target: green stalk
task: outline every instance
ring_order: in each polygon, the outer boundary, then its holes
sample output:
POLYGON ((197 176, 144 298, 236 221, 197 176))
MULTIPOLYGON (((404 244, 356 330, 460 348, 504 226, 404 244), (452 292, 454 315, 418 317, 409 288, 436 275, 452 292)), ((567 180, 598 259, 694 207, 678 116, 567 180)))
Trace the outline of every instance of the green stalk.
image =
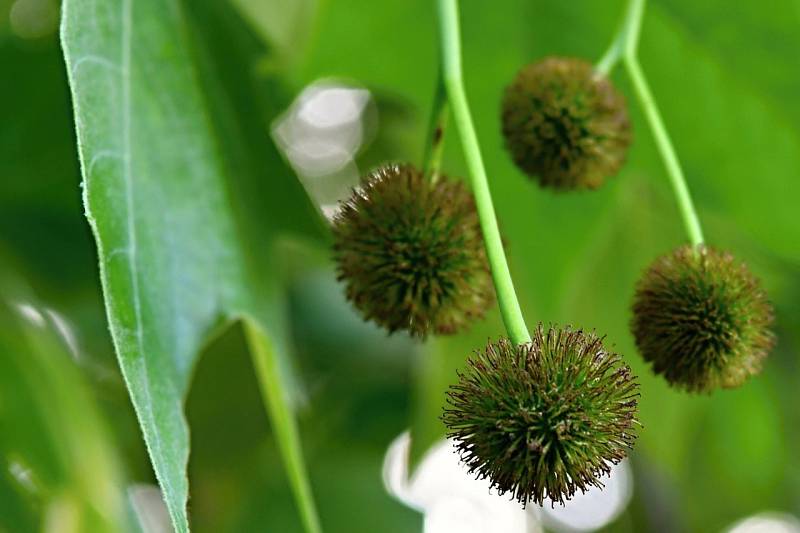
MULTIPOLYGON (((443 391, 449 386, 452 368, 446 359, 442 350, 437 347, 442 343, 435 337, 426 340, 424 347, 415 357, 412 401, 415 407, 410 429, 412 437, 409 453, 409 472, 414 472, 424 454, 435 441, 443 437, 441 424, 437 416, 430 416, 428 406, 435 405, 438 413, 442 408, 443 391), (416 416, 423 412, 424 416, 416 416)), ((443 81, 440 68, 438 68, 423 158, 423 174, 433 184, 439 179, 444 142, 444 136, 449 110, 446 91, 443 81)))
POLYGON ((633 42, 634 49, 636 47, 643 10, 643 3, 633 0, 628 3, 625 16, 619 28, 607 50, 595 66, 596 71, 604 76, 608 76, 613 69, 624 55, 631 52, 630 48, 632 41, 630 36, 635 35, 636 37, 633 42))
POLYGON ((430 117, 423 161, 423 170, 425 177, 434 182, 439 178, 444 142, 444 133, 449 112, 446 91, 440 71, 437 79, 430 117))
POLYGON ((659 151, 665 165, 684 223, 688 235, 692 244, 696 246, 702 244, 704 240, 698 216, 689 191, 683 171, 674 148, 644 74, 638 62, 637 52, 642 19, 645 6, 645 0, 630 0, 627 26, 624 62, 628 73, 633 83, 635 91, 639 100, 651 129, 659 151))
POLYGON ((595 68, 601 74, 608 75, 621 57, 633 84, 634 89, 654 138, 660 155, 665 165, 670 182, 679 207, 686 231, 692 244, 696 246, 705 242, 697 213, 690 194, 684 174, 675 150, 645 76, 638 60, 637 53, 642 19, 645 7, 645 0, 630 0, 624 21, 608 49, 595 68))
POLYGON ((504 251, 485 170, 463 83, 458 6, 457 0, 438 0, 442 73, 444 84, 464 152, 488 258, 503 320, 509 336, 514 343, 519 344, 530 342, 530 335, 525 324, 513 284, 504 251))
POLYGON ((275 352, 269 340, 258 325, 247 317, 243 321, 244 331, 255 368, 266 410, 267 410, 293 493, 299 510, 306 533, 321 533, 321 527, 313 497, 308 476, 303 458, 298 430, 281 379, 275 352))
POLYGON ((600 60, 595 64, 595 72, 601 76, 608 77, 608 76, 613 68, 618 62, 622 54, 622 33, 618 33, 616 38, 612 42, 600 60))
POLYGON ((696 246, 704 242, 701 226, 680 164, 668 133, 664 125, 652 94, 637 59, 633 57, 626 58, 625 65, 631 78, 638 97, 643 108, 668 174, 686 230, 692 244, 696 246))
POLYGON ((616 34, 606 51, 601 58, 595 65, 594 69, 597 76, 608 77, 613 69, 618 63, 624 52, 626 31, 624 24, 616 34))

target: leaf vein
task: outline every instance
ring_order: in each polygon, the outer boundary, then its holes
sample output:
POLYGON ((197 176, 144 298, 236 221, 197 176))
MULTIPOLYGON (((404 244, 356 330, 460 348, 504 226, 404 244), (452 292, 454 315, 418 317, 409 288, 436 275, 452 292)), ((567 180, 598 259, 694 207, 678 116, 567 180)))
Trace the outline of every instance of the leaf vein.
POLYGON ((86 54, 76 60, 72 66, 71 71, 73 77, 75 76, 81 66, 88 64, 94 64, 103 66, 113 71, 124 72, 124 67, 117 64, 110 59, 105 57, 93 54, 86 54))

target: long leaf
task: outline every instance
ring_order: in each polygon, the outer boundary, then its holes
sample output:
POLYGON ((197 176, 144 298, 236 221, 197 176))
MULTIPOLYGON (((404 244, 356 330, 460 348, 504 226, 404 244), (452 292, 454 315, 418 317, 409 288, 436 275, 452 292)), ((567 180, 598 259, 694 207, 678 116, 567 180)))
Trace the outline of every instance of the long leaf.
POLYGON ((255 82, 248 78, 259 50, 253 50, 241 25, 214 2, 181 3, 176 0, 66 0, 63 7, 62 40, 71 85, 82 167, 85 209, 98 246, 100 273, 111 332, 119 360, 175 530, 189 531, 187 512, 189 435, 182 408, 194 363, 209 335, 220 325, 246 314, 253 317, 268 335, 278 355, 285 358, 284 322, 273 241, 288 227, 313 233, 315 214, 297 183, 282 165, 265 129, 272 109, 259 108, 255 82), (202 44, 226 46, 225 61, 202 44))

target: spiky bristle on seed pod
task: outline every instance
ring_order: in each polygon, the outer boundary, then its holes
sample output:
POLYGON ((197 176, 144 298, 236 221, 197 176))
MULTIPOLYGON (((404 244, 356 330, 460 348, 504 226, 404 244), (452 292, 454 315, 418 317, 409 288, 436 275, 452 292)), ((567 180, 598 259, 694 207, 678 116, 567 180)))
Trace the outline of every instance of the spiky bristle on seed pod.
POLYGON ((506 146, 518 167, 530 176, 538 179, 540 185, 561 190, 598 188, 608 177, 615 175, 623 165, 631 138, 631 128, 624 98, 605 76, 598 74, 590 63, 576 58, 548 57, 542 61, 523 67, 505 91, 502 103, 502 128, 506 146))
POLYGON ((686 245, 660 257, 652 264, 638 283, 633 305, 632 331, 638 348, 645 360, 651 363, 655 373, 663 375, 670 384, 693 392, 709 392, 717 387, 729 388, 739 386, 750 376, 760 372, 763 361, 775 342, 770 328, 773 318, 773 310, 758 280, 743 263, 737 262, 732 255, 707 246, 693 247, 686 245))
POLYGON ((610 466, 622 460, 633 445, 637 411, 638 385, 620 356, 605 349, 601 338, 594 334, 572 329, 552 327, 545 331, 539 323, 529 344, 515 345, 505 339, 489 344, 483 352, 476 352, 467 362, 467 367, 449 391, 443 419, 469 471, 489 480, 500 494, 509 492, 522 504, 532 501, 541 505, 546 497, 562 504, 579 490, 583 492, 591 486, 602 487, 601 476, 610 472, 610 466))
POLYGON ((347 297, 363 315, 391 332, 406 330, 413 336, 423 337, 430 333, 451 334, 463 329, 474 320, 481 317, 494 300, 494 292, 474 201, 470 193, 461 182, 441 176, 433 183, 410 165, 387 165, 366 176, 362 186, 343 204, 333 223, 334 253, 339 279, 345 283, 347 297))

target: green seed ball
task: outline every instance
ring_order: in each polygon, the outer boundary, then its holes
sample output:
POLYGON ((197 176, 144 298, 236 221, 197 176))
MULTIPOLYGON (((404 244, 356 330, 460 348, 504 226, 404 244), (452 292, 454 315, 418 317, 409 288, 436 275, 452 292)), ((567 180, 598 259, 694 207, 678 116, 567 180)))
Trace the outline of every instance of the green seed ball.
POLYGON ((693 392, 709 392, 718 387, 729 388, 736 387, 761 370, 763 361, 773 346, 774 337, 769 328, 773 320, 773 310, 758 280, 743 263, 737 262, 731 254, 705 246, 697 247, 683 246, 659 258, 652 264, 638 283, 633 305, 632 331, 638 348, 644 359, 650 363, 655 373, 663 375, 671 385, 693 392))
POLYGON ((489 344, 483 352, 476 352, 467 362, 467 367, 449 391, 443 419, 469 471, 490 482, 500 494, 509 493, 523 505, 531 501, 541 505, 545 498, 562 504, 579 490, 583 492, 591 486, 602 487, 601 476, 610 472, 610 466, 622 460, 634 443, 638 396, 636 379, 619 355, 605 350, 602 337, 569 328, 550 327, 546 332, 539 323, 529 344, 515 345, 505 339, 489 344))
POLYGON ((339 279, 345 283, 347 297, 367 320, 373 321, 391 332, 403 330, 418 338, 430 334, 452 334, 464 329, 474 320, 481 318, 494 301, 494 291, 473 197, 461 182, 441 176, 433 183, 418 170, 408 165, 389 165, 378 169, 367 176, 362 185, 342 206, 333 222, 334 254, 339 279))
POLYGON ((528 175, 536 178, 541 186, 559 190, 594 189, 602 185, 606 178, 617 174, 625 160, 627 149, 631 141, 631 127, 624 98, 605 76, 598 74, 590 63, 576 58, 549 57, 541 61, 523 67, 505 91, 502 103, 502 130, 507 148, 517 166, 528 175))

